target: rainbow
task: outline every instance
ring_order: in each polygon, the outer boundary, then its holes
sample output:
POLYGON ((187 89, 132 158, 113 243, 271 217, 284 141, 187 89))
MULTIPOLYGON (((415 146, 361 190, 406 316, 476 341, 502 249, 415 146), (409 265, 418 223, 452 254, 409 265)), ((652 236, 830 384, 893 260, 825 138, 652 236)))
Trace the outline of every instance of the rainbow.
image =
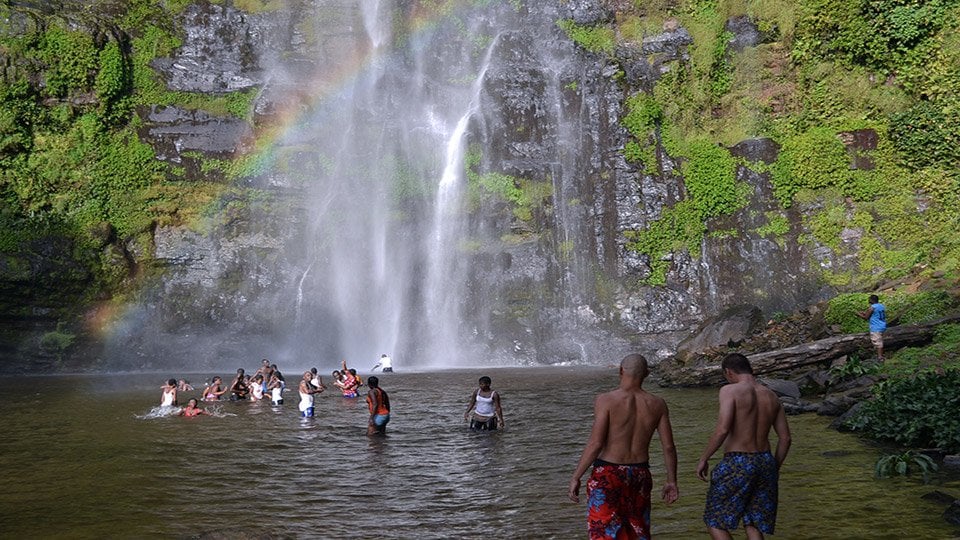
MULTIPOLYGON (((266 118, 263 124, 255 127, 253 139, 242 146, 233 156, 233 162, 254 163, 258 169, 270 168, 276 164, 277 150, 285 136, 302 123, 306 115, 337 95, 370 69, 379 54, 383 54, 395 47, 401 47, 424 39, 443 22, 460 12, 476 5, 477 0, 418 0, 406 16, 405 33, 394 38, 394 47, 376 48, 370 43, 353 51, 351 55, 332 69, 319 69, 299 87, 304 89, 286 100, 283 106, 266 118)), ((124 324, 137 304, 128 298, 119 298, 98 303, 86 312, 83 324, 91 334, 102 339, 111 338, 124 324)), ((491 0, 511 3, 515 9, 519 9, 519 0, 491 0)), ((143 277, 135 275, 134 279, 138 280, 143 277)))

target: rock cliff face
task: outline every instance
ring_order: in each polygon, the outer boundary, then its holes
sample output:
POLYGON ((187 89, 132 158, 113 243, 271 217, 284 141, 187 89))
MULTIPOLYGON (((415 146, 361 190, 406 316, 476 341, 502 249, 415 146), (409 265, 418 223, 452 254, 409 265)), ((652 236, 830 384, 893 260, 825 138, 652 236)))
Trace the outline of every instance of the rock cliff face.
MULTIPOLYGON (((733 214, 711 220, 698 251, 673 253, 664 285, 643 284, 652 272, 649 258, 629 249, 625 232, 644 229, 687 195, 680 161, 657 144, 655 163, 641 165, 624 159, 626 98, 639 91, 651 92, 660 77, 685 61, 691 33, 672 22, 639 43, 620 47, 612 54, 592 53, 574 44, 555 23, 562 18, 586 25, 612 19, 613 7, 601 0, 498 2, 422 21, 413 1, 396 3, 301 0, 281 10, 254 14, 199 1, 177 17, 184 41, 173 56, 152 62, 170 90, 218 94, 252 88, 259 94, 246 121, 173 106, 142 109, 139 136, 156 150, 157 158, 197 176, 211 173, 205 162, 250 152, 278 126, 290 127, 290 114, 301 119, 272 144, 273 161, 236 182, 263 195, 261 200, 221 200, 201 232, 182 226, 156 226, 151 250, 141 258, 164 271, 140 293, 128 317, 102 353, 108 368, 140 368, 173 365, 217 367, 262 356, 289 362, 330 363, 342 356, 387 352, 412 364, 612 362, 629 350, 639 350, 655 361, 673 354, 677 344, 706 319, 734 305, 752 304, 769 314, 824 298, 816 277, 817 246, 799 244, 800 210, 784 212, 789 231, 776 238, 761 230, 767 213, 780 211, 767 174, 738 164, 735 176, 749 188, 748 204, 733 214), (350 140, 348 131, 381 129, 389 140, 411 125, 428 126, 465 89, 465 84, 482 73, 463 137, 449 152, 459 153, 458 181, 479 191, 461 194, 456 210, 459 233, 442 274, 448 296, 432 305, 429 291, 442 285, 428 280, 430 221, 438 219, 436 186, 425 187, 426 197, 388 201, 385 239, 356 234, 358 243, 379 241, 407 247, 415 256, 394 255, 392 270, 409 284, 394 302, 391 290, 379 308, 362 295, 338 308, 335 297, 353 285, 320 281, 347 252, 325 247, 326 235, 352 236, 351 231, 316 224, 328 192, 316 187, 329 172, 335 123, 343 121, 344 140, 375 141, 373 150, 393 154, 391 174, 375 173, 392 184, 371 195, 400 190, 403 164, 420 156, 374 138, 350 140), (390 335, 373 339, 375 348, 344 343, 339 336, 350 333, 349 310, 384 316, 368 325, 397 327, 390 335), (422 321, 452 302, 456 323, 441 355, 425 349, 438 329, 422 321), (506 177, 522 194, 497 198, 485 184, 506 177), (369 98, 381 108, 312 115, 312 111, 351 107, 369 98), (399 121, 406 108, 426 110, 419 125, 399 121), (377 75, 344 91, 337 78, 363 77, 361 71, 377 75), (424 76, 414 87, 406 79, 424 76)), ((744 162, 773 163, 779 149, 773 141, 746 140, 728 150, 744 162)), ((749 21, 735 20, 727 26, 734 35, 729 54, 736 54, 764 39, 749 21)), ((439 162, 414 169, 414 182, 437 183, 445 169, 439 162)), ((339 188, 364 197, 362 171, 339 188)), ((346 155, 352 160, 385 158, 361 152, 351 147, 346 155)))

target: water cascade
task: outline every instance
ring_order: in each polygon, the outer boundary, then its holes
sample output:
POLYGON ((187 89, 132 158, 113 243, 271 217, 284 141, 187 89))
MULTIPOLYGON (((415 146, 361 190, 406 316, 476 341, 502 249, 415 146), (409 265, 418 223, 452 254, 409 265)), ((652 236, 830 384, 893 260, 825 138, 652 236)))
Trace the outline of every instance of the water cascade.
MULTIPOLYGON (((281 103, 291 118, 271 146, 266 171, 251 182, 264 199, 244 202, 248 219, 233 222, 223 213, 209 238, 178 231, 161 230, 157 257, 180 267, 165 276, 160 293, 137 309, 139 320, 163 322, 139 328, 142 356, 183 357, 183 350, 201 351, 211 366, 220 358, 263 356, 285 363, 373 365, 381 353, 390 353, 401 366, 427 367, 530 363, 589 362, 627 350, 630 345, 611 331, 610 313, 595 313, 597 276, 603 271, 617 274, 617 246, 598 237, 615 238, 619 226, 614 215, 596 208, 614 202, 617 178, 597 171, 612 167, 603 148, 618 145, 619 131, 602 132, 623 94, 601 63, 589 61, 555 24, 563 16, 558 5, 504 1, 460 3, 436 13, 380 0, 365 0, 354 6, 319 0, 292 41, 316 44, 318 58, 288 58, 278 51, 259 51, 263 74, 262 103, 281 103)), ((201 13, 195 19, 205 26, 210 17, 201 13)))

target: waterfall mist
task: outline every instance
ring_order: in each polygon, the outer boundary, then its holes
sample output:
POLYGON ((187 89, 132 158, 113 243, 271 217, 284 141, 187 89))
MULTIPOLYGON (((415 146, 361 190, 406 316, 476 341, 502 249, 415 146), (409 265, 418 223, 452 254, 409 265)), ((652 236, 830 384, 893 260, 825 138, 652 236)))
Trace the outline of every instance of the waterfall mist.
POLYGON ((455 365, 469 361, 468 345, 461 337, 461 300, 470 261, 459 254, 466 237, 463 203, 465 192, 464 163, 468 128, 476 119, 485 74, 497 43, 495 19, 477 16, 461 19, 460 39, 450 39, 450 28, 440 24, 430 30, 398 39, 404 22, 400 8, 367 0, 360 7, 365 32, 357 37, 357 58, 364 58, 364 69, 320 103, 280 145, 304 144, 317 158, 304 169, 290 172, 305 178, 303 193, 307 214, 303 242, 290 257, 302 271, 297 292, 297 319, 289 343, 298 355, 319 353, 320 358, 373 359, 387 351, 408 365, 427 366, 455 365), (480 43, 463 38, 470 35, 487 37, 480 43))
POLYGON ((393 356, 399 368, 459 367, 485 364, 584 363, 619 354, 629 345, 598 323, 611 314, 594 314, 597 275, 604 269, 616 273, 616 246, 597 246, 602 231, 594 215, 594 194, 611 189, 613 179, 592 172, 604 167, 596 120, 605 97, 588 96, 588 83, 608 81, 557 28, 558 6, 511 1, 455 2, 434 13, 415 2, 317 0, 290 40, 316 44, 317 58, 288 58, 280 48, 258 52, 264 80, 260 110, 281 102, 289 119, 269 150, 266 171, 247 183, 266 199, 242 201, 244 218, 231 221, 229 203, 217 217, 213 233, 203 237, 180 231, 164 232, 157 258, 188 263, 165 275, 155 297, 137 307, 135 320, 144 356, 201 350, 207 365, 221 366, 224 358, 268 357, 284 364, 331 366, 343 359, 361 370, 372 365, 383 352, 393 356))

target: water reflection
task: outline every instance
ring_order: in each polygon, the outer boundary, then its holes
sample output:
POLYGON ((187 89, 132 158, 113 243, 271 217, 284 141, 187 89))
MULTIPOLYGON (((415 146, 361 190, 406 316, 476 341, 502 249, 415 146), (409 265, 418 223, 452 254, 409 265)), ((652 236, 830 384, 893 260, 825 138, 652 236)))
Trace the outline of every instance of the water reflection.
MULTIPOLYGON (((476 433, 467 429, 462 416, 479 371, 382 375, 380 384, 390 393, 393 412, 386 437, 366 437, 366 404, 327 392, 317 397, 317 417, 302 420, 290 391, 279 408, 264 402, 203 404, 220 411, 220 417, 147 417, 159 398, 157 375, 101 377, 48 377, 0 381, 6 436, 0 440, 0 476, 6 488, 0 492, 0 529, 5 537, 195 537, 211 533, 238 536, 386 538, 576 538, 585 536, 585 507, 566 502, 566 484, 589 432, 594 394, 617 384, 614 369, 486 369, 502 399, 507 428, 499 433, 476 433)), ((954 477, 933 488, 909 479, 873 480, 871 471, 878 452, 853 437, 828 430, 826 418, 791 417, 795 443, 782 476, 782 504, 776 538, 952 538, 957 532, 938 517, 943 509, 918 497, 934 488, 959 493, 960 484, 954 477)), ((679 451, 681 501, 671 507, 655 501, 652 526, 658 538, 684 539, 704 536, 700 520, 706 487, 695 478, 694 467, 716 419, 715 390, 654 390, 669 402, 679 451)), ((651 453, 656 492, 665 477, 656 440, 651 453)))

